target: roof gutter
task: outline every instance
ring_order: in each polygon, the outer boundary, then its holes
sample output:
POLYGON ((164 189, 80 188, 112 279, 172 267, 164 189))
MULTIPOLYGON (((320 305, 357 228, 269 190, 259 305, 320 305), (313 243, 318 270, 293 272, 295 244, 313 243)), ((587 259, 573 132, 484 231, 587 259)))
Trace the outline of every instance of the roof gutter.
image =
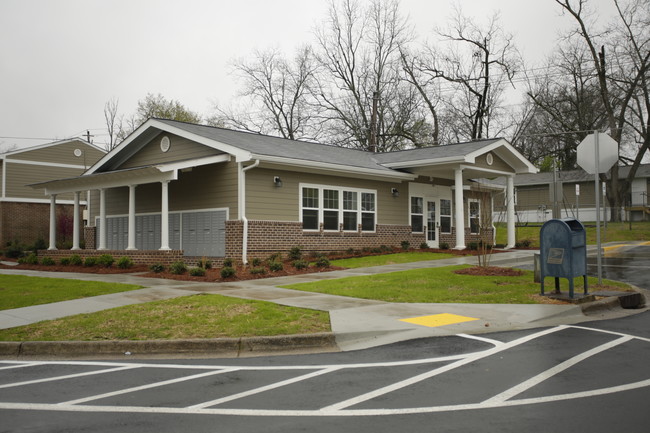
POLYGON ((246 216, 246 185, 245 172, 259 166, 261 160, 256 159, 254 163, 248 166, 244 167, 242 162, 238 162, 238 206, 239 219, 243 222, 242 237, 242 262, 244 265, 248 264, 247 255, 248 229, 248 220, 246 216))

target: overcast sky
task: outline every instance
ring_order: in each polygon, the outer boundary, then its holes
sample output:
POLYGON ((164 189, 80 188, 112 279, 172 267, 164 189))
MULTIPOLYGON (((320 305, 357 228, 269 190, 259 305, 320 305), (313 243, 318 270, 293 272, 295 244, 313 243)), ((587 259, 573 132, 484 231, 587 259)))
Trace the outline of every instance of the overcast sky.
MULTIPOLYGON (((229 65, 233 58, 246 57, 255 49, 276 47, 290 54, 298 46, 314 40, 312 32, 325 15, 327 0, 0 0, 0 152, 15 144, 22 147, 84 134, 87 129, 95 136, 94 143, 102 146, 107 141, 103 112, 104 104, 111 98, 119 98, 119 112, 128 116, 134 112, 138 100, 151 93, 178 100, 191 110, 204 115, 209 114, 214 101, 226 106, 236 92, 237 85, 229 65)), ((504 29, 514 35, 517 46, 524 55, 529 67, 541 64, 557 42, 559 31, 573 25, 569 18, 561 16, 559 6, 552 0, 464 0, 460 3, 465 14, 480 20, 499 10, 504 29)), ((444 26, 455 2, 444 0, 401 0, 402 12, 409 17, 421 39, 431 35, 434 26, 444 26)), ((612 14, 611 0, 589 0, 592 7, 605 17, 612 14)))

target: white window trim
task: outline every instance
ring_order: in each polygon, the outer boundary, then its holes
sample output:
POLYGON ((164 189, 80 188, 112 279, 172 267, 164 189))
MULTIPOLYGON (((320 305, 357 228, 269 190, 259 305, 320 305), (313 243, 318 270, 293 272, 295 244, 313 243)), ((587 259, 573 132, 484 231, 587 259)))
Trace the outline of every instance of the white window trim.
POLYGON ((410 195, 408 204, 409 214, 409 225, 411 226, 412 232, 410 233, 415 233, 420 234, 425 232, 425 212, 424 208, 425 204, 425 200, 424 196, 420 195, 410 195), (418 215, 422 217, 422 231, 413 231, 412 220, 412 215, 418 215), (422 201, 422 213, 418 214, 412 212, 412 198, 420 198, 422 201))
POLYGON ((449 234, 453 233, 453 227, 455 226, 454 222, 453 213, 453 202, 451 198, 441 198, 440 201, 439 211, 439 215, 438 217, 441 222, 440 227, 440 233, 443 234, 449 234), (450 231, 448 232, 443 232, 442 229, 442 218, 444 217, 449 217, 450 219, 450 231), (442 200, 448 200, 450 205, 450 214, 443 214, 442 211, 442 200))
MULTIPOLYGON (((362 230, 363 233, 376 233, 378 209, 378 199, 376 190, 350 187, 319 184, 299 183, 299 221, 303 224, 303 188, 312 188, 318 190, 318 217, 319 229, 302 229, 306 232, 320 232, 320 225, 324 220, 324 190, 334 190, 338 191, 338 196, 339 228, 343 221, 344 212, 354 212, 354 210, 344 209, 343 198, 343 191, 353 192, 357 192, 357 207, 356 211, 358 216, 357 227, 361 224, 362 218, 362 214, 367 213, 374 213, 374 221, 373 230, 362 230), (362 211, 362 193, 369 193, 374 195, 374 211, 362 211)), ((344 233, 357 233, 359 230, 343 230, 344 233)), ((342 231, 338 229, 336 230, 323 230, 326 232, 334 233, 342 231)), ((309 209, 317 209, 315 208, 306 208, 309 209)))
POLYGON ((471 235, 472 234, 479 234, 481 221, 480 222, 481 208, 481 204, 479 199, 473 198, 468 198, 467 201, 468 201, 467 208, 467 226, 470 230, 471 235), (471 213, 470 209, 471 207, 470 203, 474 203, 473 202, 477 203, 478 207, 478 213, 477 217, 478 221, 479 232, 471 232, 471 213))

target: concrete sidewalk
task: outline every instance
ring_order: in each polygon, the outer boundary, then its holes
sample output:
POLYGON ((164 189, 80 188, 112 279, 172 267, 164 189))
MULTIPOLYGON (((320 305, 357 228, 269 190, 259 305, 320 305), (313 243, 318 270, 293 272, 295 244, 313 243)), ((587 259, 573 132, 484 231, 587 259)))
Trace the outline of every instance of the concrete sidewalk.
MULTIPOLYGON (((414 269, 476 263, 477 257, 465 256, 448 259, 400 264, 236 282, 218 283, 199 283, 139 277, 133 274, 101 274, 51 273, 36 271, 0 270, 0 274, 14 274, 138 284, 146 288, 139 290, 23 308, 0 311, 0 329, 8 328, 77 314, 94 312, 115 307, 200 293, 212 293, 239 298, 269 301, 277 304, 328 311, 336 343, 340 350, 354 350, 416 338, 460 334, 472 334, 575 323, 611 314, 608 303, 596 315, 584 316, 583 307, 577 305, 447 304, 417 304, 391 303, 283 289, 278 286, 302 282, 393 272, 414 269), (429 316, 444 315, 444 324, 432 323, 429 316), (416 318, 415 323, 402 321, 416 318)), ((491 263, 495 266, 528 267, 532 265, 534 250, 517 250, 492 255, 491 263)))

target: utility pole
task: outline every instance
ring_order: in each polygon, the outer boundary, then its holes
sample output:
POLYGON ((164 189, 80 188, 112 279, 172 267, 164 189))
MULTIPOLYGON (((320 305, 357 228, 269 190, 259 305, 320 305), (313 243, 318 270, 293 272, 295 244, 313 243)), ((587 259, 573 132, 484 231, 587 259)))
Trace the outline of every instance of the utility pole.
POLYGON ((372 152, 376 152, 377 148, 377 109, 379 97, 379 92, 375 91, 373 94, 373 101, 371 117, 370 131, 369 150, 372 152))

